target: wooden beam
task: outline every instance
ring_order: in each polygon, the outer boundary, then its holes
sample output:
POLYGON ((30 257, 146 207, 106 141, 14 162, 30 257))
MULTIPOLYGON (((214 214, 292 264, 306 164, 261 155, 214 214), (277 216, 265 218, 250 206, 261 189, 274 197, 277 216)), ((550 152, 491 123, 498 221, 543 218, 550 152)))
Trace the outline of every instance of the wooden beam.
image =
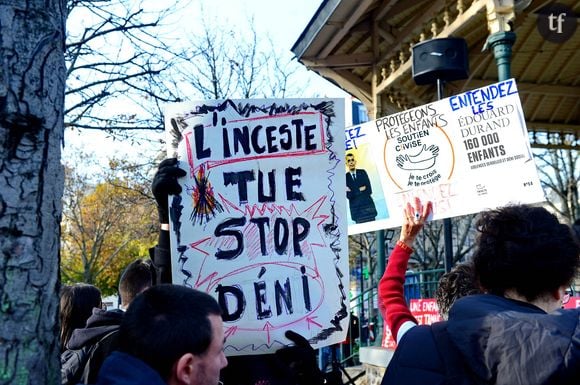
MULTIPOLYGON (((393 17, 397 15, 402 12, 406 11, 409 7, 409 0, 402 0, 400 1, 395 1, 389 4, 387 11, 380 13, 377 17, 381 19, 384 18, 388 18, 393 17)), ((413 6, 416 6, 429 0, 415 0, 413 6)))
POLYGON ((528 131, 545 132, 569 133, 573 134, 575 133, 580 134, 580 124, 563 124, 546 122, 538 121, 534 122, 526 121, 526 125, 528 129, 528 131))
POLYGON ((465 24, 478 14, 481 10, 486 8, 486 4, 487 0, 475 0, 465 12, 457 17, 449 26, 445 28, 439 33, 438 37, 448 37, 454 34, 458 31, 465 26, 465 24))
POLYGON ((380 21, 387 13, 397 2, 397 0, 383 0, 381 4, 379 5, 375 20, 380 21))
POLYGON ((330 53, 336 46, 350 31, 353 26, 358 23, 359 18, 365 13, 371 4, 372 4, 373 0, 364 0, 360 1, 358 5, 354 11, 339 30, 328 43, 324 49, 317 55, 321 58, 326 58, 330 53))
POLYGON ((380 26, 378 25, 377 27, 378 33, 387 43, 388 44, 392 44, 396 40, 395 36, 390 33, 380 26))
POLYGON ((345 70, 336 70, 325 68, 316 68, 315 71, 322 76, 328 79, 331 79, 347 92, 359 99, 362 103, 368 104, 372 102, 370 85, 364 82, 350 72, 345 70))
POLYGON ((316 57, 303 57, 302 60, 303 64, 310 68, 324 67, 333 68, 352 68, 372 65, 373 61, 373 54, 369 52, 365 52, 367 53, 335 55, 329 56, 323 59, 320 59, 316 57))
MULTIPOLYGON (((457 18, 446 28, 441 32, 440 36, 445 37, 460 29, 463 25, 476 15, 481 9, 485 7, 486 0, 475 0, 465 12, 457 18)), ((412 64, 412 60, 409 59, 390 75, 379 84, 377 88, 377 92, 380 93, 398 80, 398 78, 411 69, 412 64)), ((389 52, 392 56, 393 47, 400 47, 400 44, 389 48, 392 50, 389 52)), ((400 36, 409 36, 403 34, 400 36)), ((386 54, 383 58, 388 56, 386 54)))
MULTIPOLYGON (((434 18, 433 15, 438 15, 445 4, 445 0, 436 0, 423 12, 417 13, 413 20, 404 29, 397 33, 397 35, 406 38, 416 36, 424 27, 426 23, 434 18)), ((393 55, 397 51, 401 49, 402 45, 407 43, 410 39, 407 40, 407 42, 399 38, 396 43, 386 47, 387 52, 379 59, 379 63, 383 63, 393 55)))

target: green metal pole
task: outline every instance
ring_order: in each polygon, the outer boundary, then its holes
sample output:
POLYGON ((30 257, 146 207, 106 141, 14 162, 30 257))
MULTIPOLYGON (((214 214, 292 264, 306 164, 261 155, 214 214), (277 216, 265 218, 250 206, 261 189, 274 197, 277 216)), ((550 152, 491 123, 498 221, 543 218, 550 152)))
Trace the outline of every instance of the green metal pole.
POLYGON ((511 63, 512 47, 516 39, 516 34, 508 31, 509 32, 497 32, 490 35, 489 36, 485 45, 484 49, 488 47, 492 49, 498 69, 498 80, 503 81, 511 78, 511 63))
MULTIPOLYGON (((385 230, 381 229, 382 230, 377 230, 375 234, 377 243, 377 268, 379 281, 384 273, 386 266, 385 238, 385 230)), ((383 319, 381 314, 379 310, 376 318, 378 322, 374 325, 375 329, 375 345, 380 347, 381 342, 383 319)), ((378 294, 378 284, 377 286, 377 296, 378 294)))

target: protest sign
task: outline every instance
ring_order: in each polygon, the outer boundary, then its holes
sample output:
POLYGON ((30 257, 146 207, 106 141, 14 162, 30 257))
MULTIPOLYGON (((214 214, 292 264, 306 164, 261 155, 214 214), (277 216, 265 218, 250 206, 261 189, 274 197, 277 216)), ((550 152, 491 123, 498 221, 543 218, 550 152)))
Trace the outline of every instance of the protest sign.
POLYGON ((580 308, 580 296, 571 296, 569 300, 563 307, 563 308, 568 309, 573 309, 580 308))
MULTIPOLYGON (((369 183, 365 190, 372 190, 372 196, 366 200, 367 207, 374 202, 376 215, 367 216, 357 221, 352 206, 349 217, 349 234, 395 227, 402 225, 402 206, 417 197, 424 201, 431 200, 434 205, 433 220, 474 213, 512 203, 535 203, 543 201, 544 197, 531 151, 524 117, 515 81, 511 79, 381 118, 359 125, 345 128, 345 143, 347 159, 352 155, 365 171, 369 183)), ((347 162, 347 186, 350 179, 347 162)))
POLYGON ((187 176, 179 180, 184 192, 170 199, 170 214, 173 281, 212 294, 222 307, 226 338, 225 351, 228 355, 262 354, 272 352, 289 343, 283 334, 288 328, 302 334, 316 348, 344 341, 348 324, 348 303, 345 288, 349 287, 345 185, 343 174, 344 147, 341 138, 344 128, 345 112, 344 99, 287 99, 282 100, 235 100, 194 102, 171 106, 166 112, 169 157, 178 157, 180 167, 187 171, 187 176))
MULTIPOLYGON (((437 303, 436 298, 428 298, 424 299, 410 299, 409 306, 410 311, 417 321, 419 325, 429 325, 442 320, 437 303)), ((397 344, 388 325, 384 321, 383 336, 381 346, 393 350, 396 348, 397 344)))

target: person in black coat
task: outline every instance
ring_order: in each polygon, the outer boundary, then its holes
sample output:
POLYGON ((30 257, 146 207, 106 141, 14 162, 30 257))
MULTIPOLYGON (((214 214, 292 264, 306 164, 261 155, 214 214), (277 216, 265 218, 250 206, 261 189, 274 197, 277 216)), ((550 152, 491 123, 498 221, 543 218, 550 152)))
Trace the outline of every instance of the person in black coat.
POLYGON ((486 294, 470 295, 459 299, 451 306, 448 321, 411 328, 402 338, 386 371, 381 385, 442 384, 533 385, 576 385, 580 376, 580 309, 560 309, 566 298, 566 290, 577 274, 580 263, 580 247, 569 226, 559 223, 558 219, 544 208, 525 205, 510 205, 499 209, 482 212, 475 226, 479 232, 473 257, 474 277, 486 294))
POLYGON ((358 224, 376 220, 377 212, 372 196, 372 189, 368 175, 365 170, 356 168, 356 161, 353 153, 348 153, 346 156, 346 163, 349 171, 346 174, 347 198, 349 202, 349 207, 352 220, 358 224))

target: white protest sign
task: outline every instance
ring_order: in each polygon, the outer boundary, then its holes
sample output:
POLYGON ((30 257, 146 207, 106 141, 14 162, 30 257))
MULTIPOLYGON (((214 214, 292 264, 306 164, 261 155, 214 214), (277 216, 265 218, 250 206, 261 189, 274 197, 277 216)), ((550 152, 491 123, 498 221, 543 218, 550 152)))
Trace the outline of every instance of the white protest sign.
POLYGON ((234 100, 193 102, 171 106, 166 112, 169 157, 178 157, 180 167, 187 171, 187 176, 179 180, 184 192, 170 200, 170 213, 173 281, 212 294, 222 306, 226 340, 225 353, 230 355, 270 353, 289 343, 283 333, 289 329, 300 333, 316 348, 344 341, 348 325, 348 302, 345 288, 349 287, 345 185, 343 174, 344 148, 342 138, 345 116, 344 99, 285 99, 281 100, 234 100))
MULTIPOLYGON (((433 220, 474 213, 512 203, 537 203, 545 200, 530 147, 524 116, 515 81, 511 79, 470 91, 356 126, 345 128, 346 156, 356 158, 356 168, 364 169, 369 181, 364 191, 372 190, 372 195, 363 204, 350 198, 349 234, 401 226, 403 205, 417 197, 424 201, 431 200, 434 204, 433 220), (352 203, 369 205, 371 199, 374 203, 376 214, 358 218, 352 203)), ((347 186, 351 179, 347 166, 347 186)))

